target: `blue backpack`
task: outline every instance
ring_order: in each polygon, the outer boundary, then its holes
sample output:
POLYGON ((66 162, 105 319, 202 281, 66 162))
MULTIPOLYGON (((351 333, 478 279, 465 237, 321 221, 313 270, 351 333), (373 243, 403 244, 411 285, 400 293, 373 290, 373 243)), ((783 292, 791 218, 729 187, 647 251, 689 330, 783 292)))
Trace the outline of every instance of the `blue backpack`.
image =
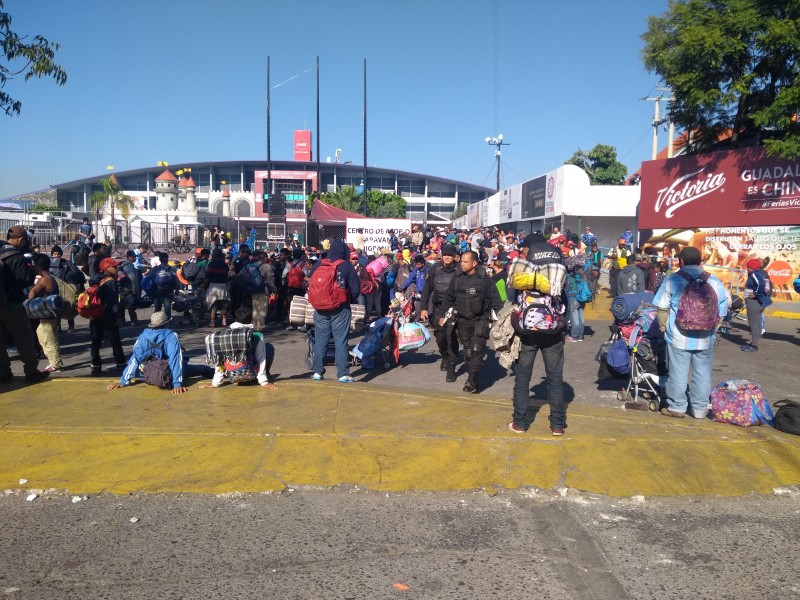
POLYGON ((250 293, 263 293, 265 290, 265 282, 256 264, 252 263, 248 263, 237 275, 237 282, 250 293))
POLYGON ((169 291, 174 290, 176 279, 174 272, 166 266, 160 265, 154 269, 153 280, 155 287, 160 291, 169 291))
POLYGON ((581 278, 577 281, 576 299, 580 302, 588 302, 592 300, 593 296, 587 281, 581 278))
POLYGON ((606 360, 608 366, 621 375, 627 375, 631 371, 630 356, 627 344, 624 340, 618 339, 612 344, 607 353, 606 360))

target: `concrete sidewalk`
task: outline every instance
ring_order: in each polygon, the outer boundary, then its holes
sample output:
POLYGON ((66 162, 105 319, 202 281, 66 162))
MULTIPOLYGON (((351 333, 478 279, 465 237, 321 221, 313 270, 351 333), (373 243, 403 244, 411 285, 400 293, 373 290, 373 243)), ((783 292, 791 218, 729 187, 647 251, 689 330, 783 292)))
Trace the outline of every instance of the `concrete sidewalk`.
POLYGON ((562 439, 550 436, 546 407, 525 436, 507 431, 512 404, 483 395, 427 396, 419 392, 376 385, 296 380, 280 382, 278 391, 252 386, 227 386, 214 390, 192 385, 188 393, 178 396, 141 384, 113 392, 105 389, 111 379, 58 378, 34 386, 6 385, 0 395, 0 488, 55 489, 73 493, 186 492, 213 493, 273 491, 293 486, 357 485, 375 490, 454 490, 498 487, 570 488, 613 496, 734 495, 771 492, 777 487, 800 484, 800 438, 763 427, 745 428, 691 419, 669 419, 656 413, 602 408, 574 402, 568 410, 568 431, 562 439))

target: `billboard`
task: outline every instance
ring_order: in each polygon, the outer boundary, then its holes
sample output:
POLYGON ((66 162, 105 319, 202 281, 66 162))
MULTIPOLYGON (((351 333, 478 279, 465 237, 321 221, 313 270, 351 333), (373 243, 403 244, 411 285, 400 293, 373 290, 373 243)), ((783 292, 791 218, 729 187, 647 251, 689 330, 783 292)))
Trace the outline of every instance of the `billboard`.
POLYGON ((309 162, 312 160, 311 141, 311 130, 294 130, 294 160, 297 161, 309 162))
POLYGON ((546 193, 547 176, 541 176, 523 183, 521 187, 521 210, 520 219, 524 219, 541 218, 545 216, 546 193))
POLYGON ((362 229, 365 242, 364 249, 366 253, 371 254, 380 249, 390 247, 389 238, 390 240, 389 230, 393 230, 397 233, 411 230, 411 219, 375 219, 347 218, 346 243, 350 245, 354 245, 356 233, 358 229, 362 229))
POLYGON ((639 208, 639 228, 665 229, 708 227, 743 227, 800 225, 800 162, 767 156, 763 148, 743 149, 687 156, 670 159, 644 162, 642 166, 641 197, 639 208))

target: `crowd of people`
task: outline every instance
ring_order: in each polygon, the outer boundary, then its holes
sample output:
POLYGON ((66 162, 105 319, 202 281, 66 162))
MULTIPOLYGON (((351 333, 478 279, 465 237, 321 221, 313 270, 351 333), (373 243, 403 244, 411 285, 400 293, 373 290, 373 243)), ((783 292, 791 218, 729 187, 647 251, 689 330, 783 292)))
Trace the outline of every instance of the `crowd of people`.
MULTIPOLYGON (((276 351, 262 336, 269 320, 295 330, 288 317, 293 298, 303 295, 314 308, 314 353, 311 380, 325 379, 324 359, 330 339, 335 347, 336 380, 352 383, 348 342, 353 304, 364 305, 367 322, 383 317, 398 294, 413 304, 412 319, 430 325, 447 382, 455 382, 460 356, 468 369, 463 392, 478 393, 481 388, 480 373, 490 336, 501 360, 515 372, 513 419, 507 425, 512 432, 523 433, 532 425, 540 406, 531 401, 529 386, 536 356, 541 353, 545 369, 552 435, 562 435, 567 427, 563 385, 564 343, 584 341, 583 307, 598 293, 598 277, 604 261, 610 261, 610 295, 652 291, 670 350, 669 363, 679 366, 668 382, 666 415, 684 414, 690 405, 698 417, 707 403, 715 331, 682 332, 675 319, 682 292, 702 273, 698 251, 686 247, 679 256, 680 270, 670 275, 666 265, 631 247, 630 229, 605 256, 589 226, 581 235, 554 227, 526 234, 495 228, 476 228, 471 231, 414 227, 410 232, 390 232, 387 246, 369 255, 362 239, 349 246, 342 240, 324 240, 319 247, 304 247, 296 237, 277 251, 253 250, 247 243, 233 247, 215 230, 210 248, 197 248, 191 258, 179 264, 162 251, 147 260, 145 246, 127 252, 123 260, 112 259, 108 245, 94 242, 90 224, 84 223, 76 253, 67 261, 58 245, 48 254, 30 252, 30 240, 23 226, 12 227, 0 249, 3 279, 0 303, 0 382, 12 379, 7 347, 14 343, 24 366, 26 381, 33 383, 65 368, 58 344, 63 319, 72 334, 76 315, 89 315, 91 375, 103 375, 101 347, 108 339, 118 380, 110 389, 125 387, 140 379, 183 394, 187 377, 200 376, 211 380, 208 386, 255 381, 265 388, 276 389, 269 371, 276 351), (206 365, 195 365, 186 360, 178 333, 170 328, 175 310, 186 323, 208 327, 206 365), (138 325, 137 311, 152 304, 154 312, 127 358, 118 331, 126 319, 138 325), (64 307, 55 315, 33 319, 26 301, 54 296, 62 298, 64 307), (39 352, 50 362, 44 370, 38 370, 39 352), (692 380, 686 379, 691 364, 692 380)), ((757 351, 762 326, 759 320, 769 298, 761 265, 749 265, 747 308, 753 334, 743 351, 757 351)), ((717 294, 719 318, 726 316, 731 295, 714 275, 706 278, 717 294)))

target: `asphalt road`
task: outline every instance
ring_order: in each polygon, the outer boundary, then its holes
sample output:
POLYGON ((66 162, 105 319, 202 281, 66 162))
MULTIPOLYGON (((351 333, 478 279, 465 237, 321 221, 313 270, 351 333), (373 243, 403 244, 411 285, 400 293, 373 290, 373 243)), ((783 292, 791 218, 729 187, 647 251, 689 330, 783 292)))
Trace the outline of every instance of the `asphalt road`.
POLYGON ((385 494, 341 489, 324 491, 292 490, 279 494, 213 496, 175 495, 96 496, 74 503, 68 495, 43 496, 27 503, 24 495, 7 494, 0 498, 0 593, 5 599, 146 599, 191 598, 372 599, 395 598, 442 599, 503 598, 647 599, 800 598, 800 578, 794 553, 800 521, 800 493, 791 490, 773 497, 610 500, 591 496, 528 491, 500 492, 385 494))

